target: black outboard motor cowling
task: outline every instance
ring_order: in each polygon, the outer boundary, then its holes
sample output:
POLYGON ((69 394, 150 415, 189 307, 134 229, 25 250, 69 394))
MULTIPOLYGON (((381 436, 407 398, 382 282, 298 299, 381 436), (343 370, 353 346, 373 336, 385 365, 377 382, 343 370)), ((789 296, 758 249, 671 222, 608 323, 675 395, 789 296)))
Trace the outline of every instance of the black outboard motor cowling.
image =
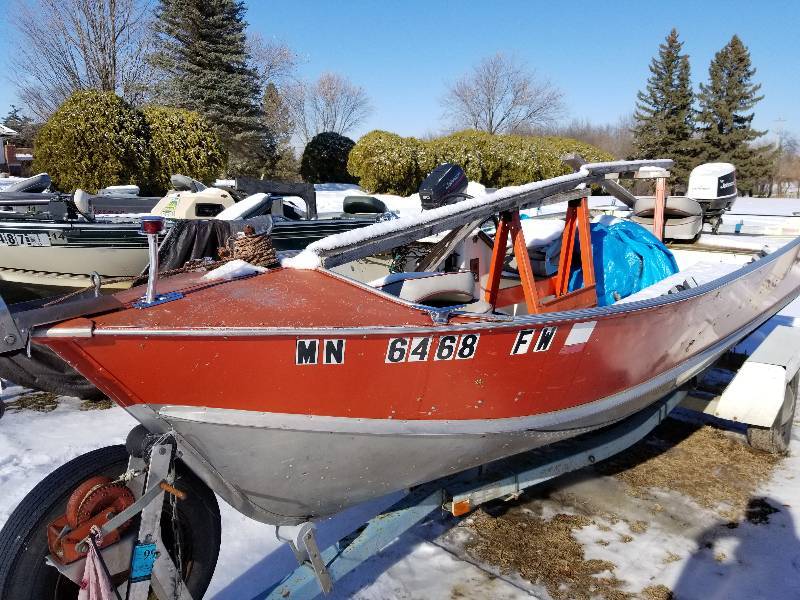
POLYGON ((450 204, 464 198, 468 182, 466 174, 460 166, 452 163, 443 163, 435 168, 422 182, 419 189, 419 194, 423 210, 431 209, 450 204))

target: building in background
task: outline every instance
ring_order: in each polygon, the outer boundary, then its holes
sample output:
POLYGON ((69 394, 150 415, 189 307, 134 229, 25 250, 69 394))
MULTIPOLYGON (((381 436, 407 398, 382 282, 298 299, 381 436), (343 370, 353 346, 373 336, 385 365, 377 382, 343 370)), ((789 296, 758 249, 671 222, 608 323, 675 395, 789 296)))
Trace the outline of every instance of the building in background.
POLYGON ((17 136, 17 132, 1 124, 0 125, 0 172, 9 173, 16 176, 21 170, 21 166, 17 160, 16 155, 16 149, 14 145, 8 142, 17 136))

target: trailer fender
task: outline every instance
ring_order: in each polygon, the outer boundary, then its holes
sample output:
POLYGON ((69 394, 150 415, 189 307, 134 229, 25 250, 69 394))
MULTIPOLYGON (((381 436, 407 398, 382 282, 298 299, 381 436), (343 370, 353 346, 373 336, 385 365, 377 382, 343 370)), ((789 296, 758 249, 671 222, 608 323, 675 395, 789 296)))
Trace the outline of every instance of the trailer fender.
POLYGON ((777 326, 764 340, 742 366, 720 397, 714 412, 717 417, 759 427, 770 428, 777 422, 786 401, 787 387, 800 368, 800 329, 783 326, 777 326))

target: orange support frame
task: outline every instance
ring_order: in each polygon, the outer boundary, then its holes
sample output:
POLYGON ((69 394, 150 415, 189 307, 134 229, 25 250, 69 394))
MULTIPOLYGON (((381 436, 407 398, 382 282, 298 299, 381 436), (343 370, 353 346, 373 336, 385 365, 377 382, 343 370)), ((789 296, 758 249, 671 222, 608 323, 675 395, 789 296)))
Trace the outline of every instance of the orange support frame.
POLYGON ((575 308, 595 306, 597 301, 595 288, 596 284, 590 236, 588 197, 569 202, 562 242, 558 271, 553 277, 537 281, 534 277, 522 229, 518 210, 501 213, 495 238, 485 297, 486 301, 495 306, 505 306, 520 302, 524 299, 529 313, 536 314, 552 310, 567 310, 575 308), (510 234, 521 284, 500 290, 500 283, 510 234), (569 292, 569 281, 573 255, 578 236, 581 242, 580 249, 584 283, 581 289, 569 292))

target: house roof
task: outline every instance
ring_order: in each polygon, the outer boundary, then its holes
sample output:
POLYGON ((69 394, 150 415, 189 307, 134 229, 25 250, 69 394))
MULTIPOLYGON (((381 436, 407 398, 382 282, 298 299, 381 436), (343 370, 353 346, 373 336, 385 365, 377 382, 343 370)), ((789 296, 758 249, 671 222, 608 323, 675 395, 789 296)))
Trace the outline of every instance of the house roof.
POLYGON ((10 137, 18 135, 18 133, 2 124, 0 124, 0 136, 9 137, 10 137))

